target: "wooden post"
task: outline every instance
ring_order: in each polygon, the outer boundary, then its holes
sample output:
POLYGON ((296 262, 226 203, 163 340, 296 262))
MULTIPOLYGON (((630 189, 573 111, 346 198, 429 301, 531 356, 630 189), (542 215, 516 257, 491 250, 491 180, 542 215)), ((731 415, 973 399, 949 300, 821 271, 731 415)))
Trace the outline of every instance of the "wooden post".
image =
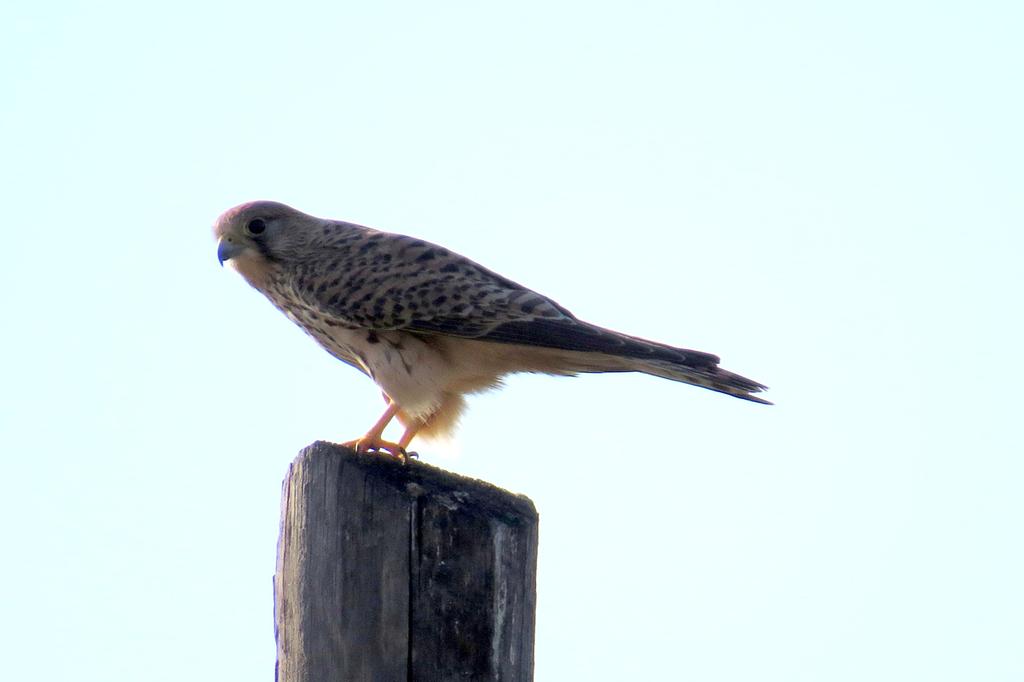
POLYGON ((411 459, 407 465, 385 455, 360 455, 340 446, 318 442, 304 449, 291 465, 283 487, 282 519, 274 584, 278 682, 502 680, 527 682, 533 678, 534 621, 538 518, 532 501, 479 481, 460 477, 411 459))

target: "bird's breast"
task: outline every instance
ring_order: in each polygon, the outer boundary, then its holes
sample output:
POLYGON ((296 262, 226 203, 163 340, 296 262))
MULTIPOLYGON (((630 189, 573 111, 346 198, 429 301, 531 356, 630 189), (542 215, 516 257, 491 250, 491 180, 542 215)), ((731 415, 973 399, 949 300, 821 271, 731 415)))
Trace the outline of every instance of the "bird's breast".
POLYGON ((355 327, 351 322, 310 307, 280 289, 271 289, 267 295, 275 305, 333 356, 368 374, 389 397, 400 404, 404 412, 414 417, 427 417, 440 405, 445 389, 451 382, 451 365, 439 350, 418 336, 397 330, 381 331, 355 327))

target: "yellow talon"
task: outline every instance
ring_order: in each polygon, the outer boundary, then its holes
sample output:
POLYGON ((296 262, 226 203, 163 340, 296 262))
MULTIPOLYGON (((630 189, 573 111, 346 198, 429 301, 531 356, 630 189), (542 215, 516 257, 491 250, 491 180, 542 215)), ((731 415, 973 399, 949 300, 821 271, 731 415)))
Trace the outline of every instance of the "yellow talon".
POLYGON ((405 460, 408 456, 405 448, 396 443, 379 439, 371 439, 366 437, 342 443, 341 445, 352 449, 361 454, 375 453, 384 453, 405 460))

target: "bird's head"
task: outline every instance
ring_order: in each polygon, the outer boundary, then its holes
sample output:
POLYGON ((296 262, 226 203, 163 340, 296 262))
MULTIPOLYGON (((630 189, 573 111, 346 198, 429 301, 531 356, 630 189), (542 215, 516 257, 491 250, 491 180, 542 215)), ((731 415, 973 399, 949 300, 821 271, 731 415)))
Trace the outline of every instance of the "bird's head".
POLYGON ((216 221, 213 230, 218 243, 217 255, 221 264, 228 262, 254 286, 258 287, 265 283, 273 269, 284 265, 307 247, 323 221, 300 212, 284 204, 268 201, 256 201, 237 206, 226 211, 216 221))

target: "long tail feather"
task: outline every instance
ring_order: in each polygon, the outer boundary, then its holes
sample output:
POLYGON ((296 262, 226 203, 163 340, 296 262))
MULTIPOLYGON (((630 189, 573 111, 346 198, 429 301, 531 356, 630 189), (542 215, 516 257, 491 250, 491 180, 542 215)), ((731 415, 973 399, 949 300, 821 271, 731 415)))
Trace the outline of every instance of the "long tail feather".
POLYGON ((753 402, 771 405, 771 402, 754 395, 767 389, 765 385, 716 366, 694 368, 683 365, 659 361, 635 361, 633 370, 675 381, 691 384, 753 402))

